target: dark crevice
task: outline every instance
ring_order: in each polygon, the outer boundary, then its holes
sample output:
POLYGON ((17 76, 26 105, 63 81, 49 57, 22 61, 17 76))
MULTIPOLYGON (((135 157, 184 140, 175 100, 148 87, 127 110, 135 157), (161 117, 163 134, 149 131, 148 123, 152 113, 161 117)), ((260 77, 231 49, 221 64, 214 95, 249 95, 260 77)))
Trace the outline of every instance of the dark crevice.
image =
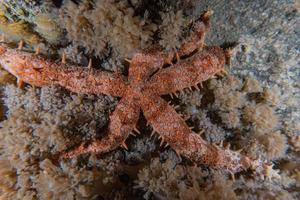
MULTIPOLYGON (((186 59, 191 57, 195 55, 199 50, 200 49, 196 49, 190 53, 186 55, 181 56, 180 59, 186 59)), ((176 58, 175 57, 175 59, 176 59, 176 58)))
POLYGON ((62 6, 63 0, 52 0, 52 1, 55 6, 55 7, 60 8, 62 6))
POLYGON ((155 75, 157 72, 158 74, 159 69, 155 70, 151 75, 150 73, 149 79, 155 75))

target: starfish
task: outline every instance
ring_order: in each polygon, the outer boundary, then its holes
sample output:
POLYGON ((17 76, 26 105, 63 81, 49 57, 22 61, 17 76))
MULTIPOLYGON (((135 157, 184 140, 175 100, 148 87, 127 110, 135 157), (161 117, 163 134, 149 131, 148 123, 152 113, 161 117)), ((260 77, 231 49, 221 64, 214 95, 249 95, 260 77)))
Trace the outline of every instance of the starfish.
POLYGON ((230 50, 214 46, 215 47, 204 46, 204 37, 210 27, 209 18, 212 12, 206 12, 190 26, 191 32, 177 52, 165 52, 158 46, 136 53, 129 62, 129 72, 127 77, 119 73, 112 73, 91 68, 91 62, 87 68, 66 63, 63 55, 63 62, 59 63, 35 54, 24 52, 17 49, 13 49, 4 44, 0 44, 0 64, 8 71, 17 77, 19 87, 24 82, 41 87, 51 85, 58 85, 76 93, 91 94, 102 94, 114 96, 121 98, 111 116, 107 132, 101 139, 96 139, 89 143, 85 143, 73 149, 61 153, 59 158, 70 158, 87 153, 96 153, 101 154, 109 152, 121 146, 127 149, 125 142, 129 135, 139 131, 135 128, 141 111, 146 119, 153 129, 153 133, 158 133, 161 140, 161 144, 165 143, 175 150, 177 154, 185 157, 197 164, 203 164, 219 169, 226 169, 233 173, 251 168, 263 173, 270 166, 257 159, 253 159, 243 155, 238 151, 233 151, 222 146, 213 145, 203 140, 200 134, 194 133, 172 106, 160 97, 165 94, 173 94, 186 88, 195 87, 202 82, 223 71, 227 60, 230 56, 230 50))

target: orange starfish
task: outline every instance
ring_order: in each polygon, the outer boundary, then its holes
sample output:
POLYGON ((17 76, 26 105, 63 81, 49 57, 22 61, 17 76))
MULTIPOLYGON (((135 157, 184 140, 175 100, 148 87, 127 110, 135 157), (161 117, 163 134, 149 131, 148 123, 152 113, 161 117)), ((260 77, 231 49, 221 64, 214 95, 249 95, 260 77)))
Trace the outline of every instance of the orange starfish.
POLYGON ((134 131, 141 110, 147 121, 160 136, 161 140, 171 146, 178 154, 186 157, 198 164, 204 164, 217 168, 224 168, 233 173, 253 167, 258 172, 264 172, 269 166, 258 160, 252 159, 234 151, 210 144, 203 140, 200 135, 193 132, 173 107, 159 97, 164 94, 175 93, 189 87, 197 85, 223 70, 226 60, 229 56, 230 51, 219 47, 204 47, 204 37, 210 26, 209 21, 210 12, 206 12, 193 24, 191 33, 176 54, 163 52, 157 47, 135 54, 131 61, 128 78, 118 73, 113 73, 76 66, 64 63, 57 63, 40 56, 9 48, 2 43, 0 47, 0 64, 7 70, 18 78, 19 85, 24 81, 36 86, 59 85, 75 93, 94 94, 103 94, 122 97, 110 118, 110 123, 106 134, 103 138, 95 140, 90 143, 81 145, 75 149, 61 153, 61 158, 69 158, 86 153, 105 153, 113 150, 121 146, 127 148, 125 142, 130 133, 134 131), (177 57, 177 62, 173 61, 177 57))

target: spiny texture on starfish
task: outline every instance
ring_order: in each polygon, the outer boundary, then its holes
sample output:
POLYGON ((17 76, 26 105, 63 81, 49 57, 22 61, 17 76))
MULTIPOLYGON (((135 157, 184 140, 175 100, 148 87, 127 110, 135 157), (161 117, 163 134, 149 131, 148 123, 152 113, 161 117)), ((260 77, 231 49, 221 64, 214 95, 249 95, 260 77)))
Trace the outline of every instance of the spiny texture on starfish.
POLYGON ((107 132, 104 137, 82 145, 72 150, 62 153, 60 158, 69 158, 86 153, 105 153, 115 149, 120 146, 127 148, 125 142, 130 133, 134 131, 141 110, 150 125, 153 127, 153 131, 159 134, 161 139, 173 148, 178 154, 186 157, 198 164, 204 164, 217 168, 229 169, 232 173, 251 168, 262 174, 268 165, 263 162, 244 156, 237 152, 207 143, 199 134, 194 133, 187 125, 182 117, 177 113, 173 107, 163 100, 160 96, 164 94, 175 93, 189 87, 196 86, 223 70, 230 51, 219 47, 204 47, 204 37, 209 28, 209 18, 210 12, 205 12, 198 21, 193 24, 191 33, 176 54, 162 51, 158 46, 136 54, 129 62, 130 66, 128 77, 119 74, 86 68, 64 63, 57 63, 40 56, 9 48, 2 43, 0 47, 0 64, 7 70, 18 78, 19 82, 23 81, 36 86, 58 85, 64 87, 73 92, 88 94, 103 94, 122 97, 115 110, 110 117, 110 122, 107 132))

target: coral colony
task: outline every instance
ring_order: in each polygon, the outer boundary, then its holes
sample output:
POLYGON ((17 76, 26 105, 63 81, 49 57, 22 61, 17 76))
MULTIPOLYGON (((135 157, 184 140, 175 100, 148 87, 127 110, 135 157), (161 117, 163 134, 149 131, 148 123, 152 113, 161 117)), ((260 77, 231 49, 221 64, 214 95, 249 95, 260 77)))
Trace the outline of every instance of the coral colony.
POLYGON ((38 55, 38 51, 34 54, 21 51, 23 45, 21 41, 18 49, 12 49, 2 43, 0 47, 0 64, 9 72, 18 78, 18 87, 24 82, 40 87, 52 85, 58 85, 76 93, 89 94, 101 94, 122 97, 115 110, 111 115, 109 126, 104 137, 82 145, 68 151, 60 153, 59 159, 71 158, 86 153, 94 153, 101 154, 112 151, 120 146, 126 148, 126 140, 129 135, 139 131, 135 128, 141 111, 142 111, 148 123, 153 129, 153 134, 158 134, 162 145, 169 145, 179 155, 186 157, 196 164, 204 164, 217 169, 226 169, 233 174, 243 170, 252 169, 261 175, 272 176, 277 174, 272 169, 272 165, 266 163, 259 159, 253 159, 223 146, 212 145, 202 139, 200 135, 193 132, 183 119, 170 104, 164 101, 160 96, 166 94, 174 94, 186 88, 194 87, 198 89, 198 84, 211 78, 216 74, 224 73, 224 66, 230 56, 230 50, 217 47, 204 46, 204 37, 210 26, 209 19, 211 12, 207 11, 196 21, 191 26, 191 32, 176 53, 165 52, 158 46, 153 46, 137 53, 129 60, 129 73, 127 77, 119 73, 112 73, 93 69, 91 61, 87 68, 84 68, 66 63, 64 55, 61 64, 38 55))

